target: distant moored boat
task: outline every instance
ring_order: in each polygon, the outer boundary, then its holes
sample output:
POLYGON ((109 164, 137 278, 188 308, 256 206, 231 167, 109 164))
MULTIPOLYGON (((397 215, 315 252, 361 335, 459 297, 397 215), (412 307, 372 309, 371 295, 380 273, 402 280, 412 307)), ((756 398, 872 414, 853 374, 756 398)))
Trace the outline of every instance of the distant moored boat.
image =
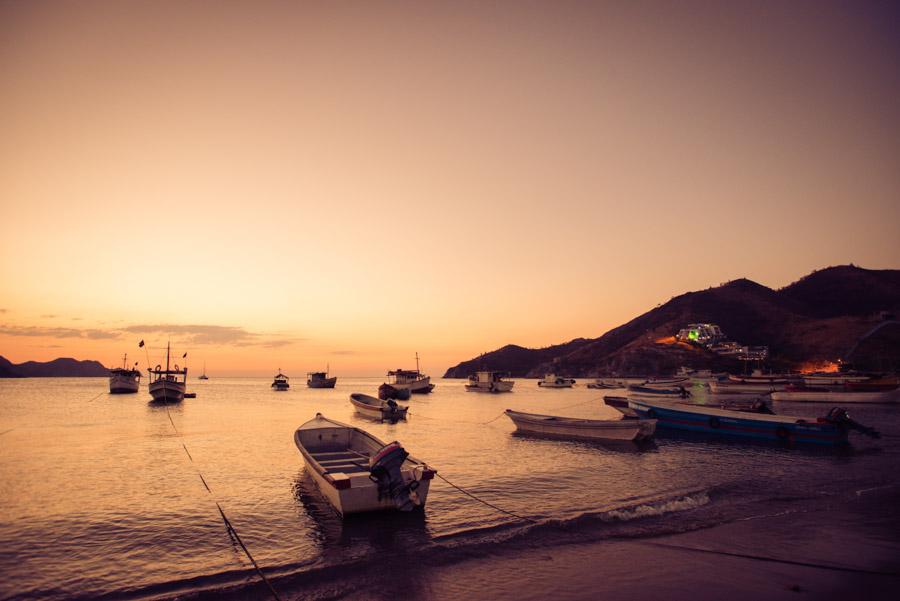
POLYGON ((111 369, 109 376, 109 385, 110 393, 114 394, 131 393, 136 393, 138 392, 141 375, 139 371, 133 367, 131 368, 126 367, 127 363, 127 353, 123 358, 123 367, 111 369))
POLYGON ((173 403, 181 402, 184 397, 186 385, 187 368, 180 369, 176 363, 174 369, 170 369, 170 346, 167 344, 166 368, 162 369, 161 365, 157 365, 155 368, 148 370, 150 375, 149 391, 154 402, 173 403))
POLYGON ((307 375, 307 386, 311 388, 334 388, 336 383, 337 377, 329 377, 328 374, 329 370, 327 366, 326 372, 309 372, 307 375))
POLYGON ((430 382, 430 377, 421 373, 419 367, 419 358, 416 352, 416 370, 406 370, 400 369, 389 371, 387 375, 394 380, 388 383, 396 389, 406 389, 415 394, 420 394, 429 393, 434 389, 435 385, 430 382))
POLYGON ((279 367, 278 373, 274 377, 271 387, 272 388, 277 391, 285 391, 290 388, 289 381, 289 377, 282 373, 279 367))

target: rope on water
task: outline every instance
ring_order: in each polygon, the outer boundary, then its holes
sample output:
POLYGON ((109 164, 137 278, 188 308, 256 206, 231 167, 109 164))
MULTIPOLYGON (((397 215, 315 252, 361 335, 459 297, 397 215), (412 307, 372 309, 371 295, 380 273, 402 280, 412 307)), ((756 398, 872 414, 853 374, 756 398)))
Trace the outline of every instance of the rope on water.
POLYGON ((438 472, 435 472, 435 475, 452 487, 475 500, 502 513, 506 514, 521 520, 536 524, 538 521, 528 517, 522 516, 512 512, 503 509, 484 500, 453 483, 448 480, 438 472))
POLYGON ((101 392, 92 398, 88 401, 86 402, 92 402, 102 396, 108 394, 105 392, 101 392))
POLYGON ((6 430, 5 430, 1 432, 0 431, 0 435, 3 435, 10 432, 14 430, 16 428, 11 428, 6 430))
POLYGON ((480 425, 487 425, 495 421, 501 417, 505 415, 505 409, 504 411, 500 413, 500 414, 488 421, 480 423, 482 424, 480 425))
POLYGON ((565 409, 572 408, 590 403, 592 403, 603 399, 603 395, 598 397, 592 398, 581 402, 556 408, 556 410, 560 410, 565 409))
MULTIPOLYGON (((211 495, 229 534, 237 541, 245 554, 253 566, 256 572, 268 588, 271 594, 276 601, 282 601, 280 597, 270 582, 266 577, 235 529, 217 500, 214 495, 202 473, 196 465, 189 451, 184 442, 182 442, 182 446, 207 492, 211 495)), ((183 437, 174 422, 167 405, 165 405, 166 414, 170 422, 178 437, 183 437)))
POLYGON ((896 572, 877 571, 851 567, 790 560, 771 557, 746 554, 694 547, 677 545, 665 543, 646 542, 645 544, 666 548, 702 553, 714 554, 726 556, 744 558, 753 560, 787 564, 837 571, 850 572, 896 577, 900 577, 900 573, 896 572))

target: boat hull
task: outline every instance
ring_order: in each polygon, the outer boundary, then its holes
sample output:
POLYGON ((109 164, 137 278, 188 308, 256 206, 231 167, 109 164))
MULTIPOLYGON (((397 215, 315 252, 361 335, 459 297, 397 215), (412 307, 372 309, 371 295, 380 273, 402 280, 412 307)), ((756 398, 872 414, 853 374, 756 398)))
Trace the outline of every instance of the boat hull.
POLYGON ((312 379, 307 381, 307 387, 312 388, 321 389, 334 388, 336 384, 337 376, 328 378, 312 380, 312 379))
POLYGON ((139 389, 139 380, 137 377, 120 375, 111 375, 109 379, 109 389, 111 394, 120 394, 137 393, 139 389))
POLYGON ((350 400, 357 412, 368 417, 375 419, 395 421, 406 418, 408 407, 402 407, 397 405, 392 409, 385 401, 366 395, 354 393, 350 395, 350 400))
POLYGON ((180 402, 184 399, 185 389, 185 384, 180 382, 165 380, 159 380, 149 385, 149 389, 153 402, 166 403, 175 403, 180 402))
POLYGON ((473 392, 498 393, 507 392, 511 392, 515 382, 499 381, 497 382, 481 382, 474 384, 466 384, 465 387, 466 391, 473 392))
POLYGON ((518 432, 535 435, 586 440, 639 441, 651 438, 654 434, 657 421, 652 419, 590 420, 524 413, 507 410, 506 415, 514 422, 518 432))
POLYGON ((739 412, 700 406, 689 406, 673 402, 636 400, 628 399, 629 409, 642 418, 658 419, 658 428, 679 430, 712 435, 790 443, 801 443, 825 445, 847 445, 847 430, 833 423, 820 421, 815 418, 800 418, 739 412))
POLYGON ((843 404, 859 404, 863 403, 876 404, 887 404, 900 403, 900 389, 892 391, 882 392, 853 392, 831 391, 822 392, 818 391, 781 391, 772 393, 771 397, 773 401, 806 402, 836 403, 843 404))

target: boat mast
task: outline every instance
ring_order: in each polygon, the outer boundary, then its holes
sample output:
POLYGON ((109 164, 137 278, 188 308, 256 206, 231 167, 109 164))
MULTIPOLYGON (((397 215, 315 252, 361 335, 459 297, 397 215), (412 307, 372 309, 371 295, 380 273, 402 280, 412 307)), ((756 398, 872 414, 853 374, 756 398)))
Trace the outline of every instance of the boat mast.
POLYGON ((170 341, 168 341, 167 344, 167 360, 166 371, 167 373, 170 369, 170 341))
POLYGON ((419 357, 417 351, 415 356, 416 358, 416 365, 417 369, 416 370, 417 376, 420 375, 419 362, 419 357))
POLYGON ((125 353, 125 355, 123 357, 123 369, 126 369, 127 367, 127 353, 125 353))

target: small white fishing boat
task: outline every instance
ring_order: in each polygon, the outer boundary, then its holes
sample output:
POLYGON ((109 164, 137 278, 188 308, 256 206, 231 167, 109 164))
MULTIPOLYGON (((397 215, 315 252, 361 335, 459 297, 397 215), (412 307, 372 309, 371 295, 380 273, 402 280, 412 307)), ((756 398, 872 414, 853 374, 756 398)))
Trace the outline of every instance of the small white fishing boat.
POLYGON ((743 383, 729 380, 711 381, 708 384, 711 394, 767 394, 779 390, 783 390, 787 385, 787 383, 774 384, 766 382, 747 382, 743 383))
POLYGON ((140 371, 136 369, 137 363, 132 367, 127 367, 127 353, 123 358, 123 367, 111 369, 109 375, 109 389, 111 394, 138 393, 141 375, 140 371))
POLYGON ((886 404, 900 403, 900 389, 888 391, 856 391, 804 390, 798 390, 778 391, 771 394, 772 401, 807 402, 815 402, 849 404, 868 403, 875 404, 879 403, 886 404))
POLYGON ((181 369, 175 364, 174 369, 170 369, 170 345, 167 344, 166 368, 162 369, 161 364, 148 370, 150 375, 149 389, 153 402, 162 403, 174 403, 181 402, 184 398, 186 387, 187 368, 181 369))
POLYGON ((372 418, 384 420, 395 421, 406 418, 408 407, 402 406, 398 404, 393 400, 382 400, 378 398, 359 393, 352 393, 350 397, 351 404, 356 408, 357 412, 372 418))
POLYGON ((547 436, 593 440, 639 441, 651 438, 655 431, 656 419, 634 419, 602 420, 575 418, 519 412, 507 409, 505 413, 513 422, 519 432, 547 436))
POLYGON ((361 429, 329 419, 318 413, 313 419, 300 426, 294 433, 294 440, 316 485, 330 504, 342 515, 383 510, 411 511, 425 505, 430 483, 436 471, 423 462, 410 456, 397 441, 387 444, 361 429))
POLYGON ((499 372, 485 371, 480 371, 468 377, 468 382, 465 386, 466 391, 495 393, 510 392, 514 385, 513 381, 503 379, 503 374, 499 372))
POLYGON ((587 384, 587 388, 592 389, 618 389, 627 387, 627 382, 620 380, 607 380, 599 379, 594 382, 587 384))
POLYGON ((554 374, 547 374, 542 380, 538 382, 538 387, 553 388, 572 388, 576 382, 576 379, 560 377, 554 374))
POLYGON ((278 373, 274 377, 271 387, 276 391, 285 391, 290 388, 289 377, 282 373, 279 367, 278 373))
POLYGON ((849 383, 863 383, 872 380, 872 376, 855 374, 849 374, 837 372, 833 373, 816 373, 804 374, 802 379, 804 384, 812 386, 830 386, 841 385, 849 383))
POLYGON ((336 383, 337 377, 329 377, 329 367, 327 367, 325 372, 311 372, 307 373, 307 386, 311 388, 323 389, 326 388, 334 388, 336 383))

